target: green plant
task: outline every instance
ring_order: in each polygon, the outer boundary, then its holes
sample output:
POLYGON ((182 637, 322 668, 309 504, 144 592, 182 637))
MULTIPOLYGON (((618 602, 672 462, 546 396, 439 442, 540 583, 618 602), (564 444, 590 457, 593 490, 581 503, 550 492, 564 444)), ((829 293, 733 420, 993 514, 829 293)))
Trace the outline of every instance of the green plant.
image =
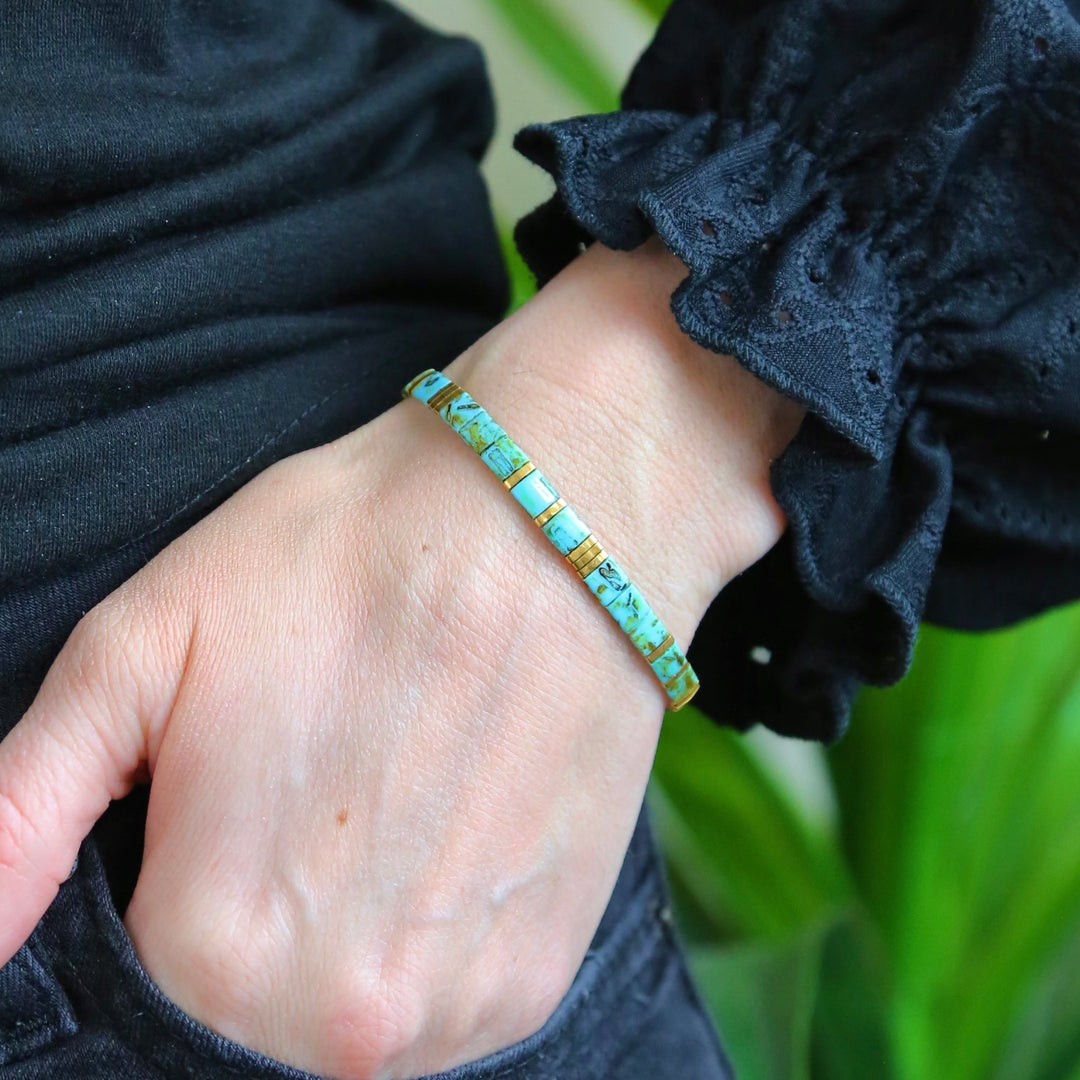
MULTIPOLYGON (((896 687, 862 694, 848 735, 829 751, 807 744, 788 744, 786 767, 779 767, 775 740, 723 730, 691 707, 666 719, 649 798, 692 968, 743 1080, 1080 1080, 1080 853, 1074 850, 1080 823, 1080 605, 992 635, 965 635, 924 627, 911 673, 896 687), (827 798, 807 800, 807 777, 816 777, 827 798)), ((546 0, 483 0, 587 112, 613 108, 618 92, 592 47, 566 20, 566 5, 546 0)), ((518 305, 534 288, 503 224, 502 231, 518 305)), ((657 19, 668 0, 623 0, 657 19)))
POLYGON ((1080 831, 1080 607, 1072 606, 994 635, 965 635, 924 627, 911 673, 893 689, 864 692, 848 735, 825 755, 836 810, 830 821, 813 820, 749 742, 689 710, 667 719, 654 774, 654 814, 696 975, 744 1079, 807 1077, 823 1080, 860 1077, 1061 1080, 1080 1073, 1080 859, 1073 843, 1080 831))

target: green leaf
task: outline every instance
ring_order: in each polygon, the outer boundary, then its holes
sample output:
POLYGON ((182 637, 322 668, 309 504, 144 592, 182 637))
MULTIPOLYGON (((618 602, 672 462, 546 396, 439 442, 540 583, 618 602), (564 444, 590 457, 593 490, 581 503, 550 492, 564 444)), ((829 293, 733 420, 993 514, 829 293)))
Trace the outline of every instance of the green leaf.
POLYGON ((821 934, 812 930, 785 943, 703 947, 689 950, 689 966, 740 1080, 809 1080, 811 1019, 817 990, 821 934))
POLYGON ((1080 925, 1073 929, 1072 937, 1055 956, 1029 994, 1020 1001, 1020 1015, 1005 1041, 989 1080, 1057 1080, 1080 1073, 1080 982, 1075 975, 1080 968, 1080 925))
POLYGON ((633 3, 652 19, 658 22, 663 16, 670 5, 671 0, 632 0, 633 3))
POLYGON ((674 874, 694 898, 697 907, 709 917, 719 933, 780 938, 817 923, 847 895, 847 883, 832 834, 803 819, 792 801, 752 756, 741 736, 717 725, 690 706, 666 718, 653 772, 651 804, 657 832, 674 874))
POLYGON ((592 52, 582 40, 580 33, 569 25, 555 6, 542 0, 487 0, 488 4, 520 39, 534 59, 541 63, 558 83, 571 91, 581 100, 584 110, 590 112, 608 112, 618 107, 618 87, 592 52))
POLYGON ((500 242, 510 281, 510 300, 506 314, 511 314, 537 292, 535 278, 518 251, 513 239, 512 227, 500 222, 498 226, 500 242))
POLYGON ((1025 1003, 1057 951, 1080 923, 1080 862, 1070 844, 1055 841, 1080 834, 1080 675, 1080 607, 1057 612, 1008 632, 979 636, 924 630, 910 676, 891 692, 863 695, 850 734, 829 756, 841 811, 844 845, 858 889, 882 931, 894 976, 888 1019, 899 1078, 946 1075, 952 1080, 984 1080, 999 1059, 1010 1032, 1022 1026, 1025 1003))
POLYGON ((847 916, 830 927, 823 942, 819 978, 820 991, 817 996, 813 1021, 813 1075, 816 1080, 863 1080, 870 1075, 876 1080, 893 1080, 894 1074, 886 1025, 889 986, 888 961, 883 945, 863 911, 854 907, 847 916))

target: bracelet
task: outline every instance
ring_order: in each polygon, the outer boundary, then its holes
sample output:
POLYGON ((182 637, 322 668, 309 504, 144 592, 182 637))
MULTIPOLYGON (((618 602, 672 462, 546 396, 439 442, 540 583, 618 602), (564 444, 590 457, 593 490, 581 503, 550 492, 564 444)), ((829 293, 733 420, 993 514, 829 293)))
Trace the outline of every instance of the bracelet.
POLYGON ((668 695, 672 712, 684 707, 699 688, 698 679, 681 649, 639 591, 523 451, 468 393, 444 374, 430 367, 413 378, 402 390, 402 399, 412 396, 427 404, 476 451, 575 571, 647 661, 668 695))

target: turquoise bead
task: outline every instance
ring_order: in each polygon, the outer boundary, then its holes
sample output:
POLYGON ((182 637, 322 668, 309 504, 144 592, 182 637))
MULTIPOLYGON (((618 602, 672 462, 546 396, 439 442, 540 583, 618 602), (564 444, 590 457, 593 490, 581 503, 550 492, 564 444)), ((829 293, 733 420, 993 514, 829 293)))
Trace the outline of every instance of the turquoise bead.
POLYGON ((564 507, 540 529, 564 557, 580 544, 591 532, 570 507, 564 507))
POLYGON ((452 381, 440 372, 432 371, 424 379, 415 386, 411 393, 426 404, 433 395, 452 381))
POLYGON ((652 615, 652 610, 636 586, 631 583, 628 587, 617 595, 608 606, 607 610, 624 632, 629 636, 635 631, 643 618, 652 615))
POLYGON ((511 488, 510 493, 529 515, 534 518, 558 499, 558 494, 539 470, 534 470, 511 488))
POLYGON ((667 635, 667 631, 660 619, 650 608, 647 616, 639 620, 638 624, 630 634, 630 638, 639 652, 647 656, 661 644, 667 635))
POLYGON ((693 695, 699 687, 699 681, 691 665, 687 663, 677 678, 665 684, 664 688, 675 708, 681 708, 693 695))
MULTIPOLYGON (((615 560, 608 556, 584 577, 585 584, 649 664, 667 694, 672 709, 681 708, 699 688, 698 679, 679 646, 672 640, 656 658, 648 658, 670 638, 661 620, 615 560)), ((429 369, 420 373, 403 388, 402 397, 412 396, 438 410, 439 414, 481 458, 501 481, 508 477, 530 461, 526 454, 477 402, 440 371, 429 369)), ((571 508, 564 506, 540 527, 559 553, 566 557, 592 534, 571 508)), ((534 519, 558 499, 558 492, 535 467, 509 490, 516 500, 534 519)), ((588 563, 588 547, 577 562, 588 563)))
POLYGON ((482 453, 498 439, 506 435, 502 428, 494 421, 486 411, 482 410, 474 415, 472 419, 459 429, 459 434, 478 455, 482 453))
POLYGON ((607 607, 614 601, 616 597, 630 586, 629 580, 615 561, 609 557, 584 578, 585 583, 601 603, 607 607))
POLYGON ((482 459, 501 481, 505 479, 529 460, 527 456, 508 435, 504 433, 480 455, 482 459))
POLYGON ((487 415, 485 410, 467 394, 463 392, 444 407, 444 411, 440 413, 452 429, 461 434, 464 428, 483 415, 487 415))
POLYGON ((667 650, 654 660, 649 663, 661 683, 666 683, 676 675, 687 659, 677 644, 673 643, 667 650))

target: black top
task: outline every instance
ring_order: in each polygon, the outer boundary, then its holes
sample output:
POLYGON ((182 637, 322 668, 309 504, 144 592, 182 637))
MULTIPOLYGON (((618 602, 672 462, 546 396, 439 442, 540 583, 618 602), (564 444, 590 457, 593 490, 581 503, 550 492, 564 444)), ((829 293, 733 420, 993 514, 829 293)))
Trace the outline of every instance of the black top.
POLYGON ((732 355, 762 379, 807 406, 807 417, 792 445, 773 467, 772 487, 791 524, 780 547, 726 588, 708 612, 689 657, 709 675, 694 703, 738 726, 761 721, 781 731, 830 740, 844 729, 859 682, 889 683, 907 670, 920 617, 962 628, 992 628, 1080 595, 1080 26, 1064 0, 677 0, 623 93, 624 112, 532 127, 518 135, 519 148, 554 174, 560 194, 518 225, 519 247, 542 279, 572 258, 583 238, 632 249, 654 229, 691 270, 671 302, 682 329, 706 347, 732 355))
POLYGON ((508 299, 505 274, 478 160, 491 134, 492 107, 480 52, 473 43, 430 33, 386 4, 301 0, 13 0, 0 4, 0 735, 12 680, 39 678, 86 607, 119 585, 171 539, 274 460, 343 435, 399 401, 400 389, 419 369, 446 364, 499 318, 508 299))
MULTIPOLYGON (((581 238, 632 248, 654 227, 692 269, 673 306, 685 331, 808 405, 809 418, 774 472, 774 489, 792 524, 784 543, 720 594, 689 652, 706 679, 696 701, 721 720, 828 738, 842 729, 858 681, 888 682, 904 671, 920 614, 964 627, 997 625, 1080 593, 1078 336, 1080 30, 1061 0, 975 2, 680 0, 630 81, 623 112, 529 130, 520 145, 557 175, 560 197, 520 226, 521 248, 543 278, 574 256, 581 238)), ((491 105, 476 47, 420 28, 381 2, 324 0, 19 0, 0 6, 0 707, 11 673, 42 672, 91 597, 103 597, 172 538, 274 459, 335 437, 386 409, 416 370, 444 364, 495 320, 506 303, 505 279, 477 162, 490 135, 491 105)))

